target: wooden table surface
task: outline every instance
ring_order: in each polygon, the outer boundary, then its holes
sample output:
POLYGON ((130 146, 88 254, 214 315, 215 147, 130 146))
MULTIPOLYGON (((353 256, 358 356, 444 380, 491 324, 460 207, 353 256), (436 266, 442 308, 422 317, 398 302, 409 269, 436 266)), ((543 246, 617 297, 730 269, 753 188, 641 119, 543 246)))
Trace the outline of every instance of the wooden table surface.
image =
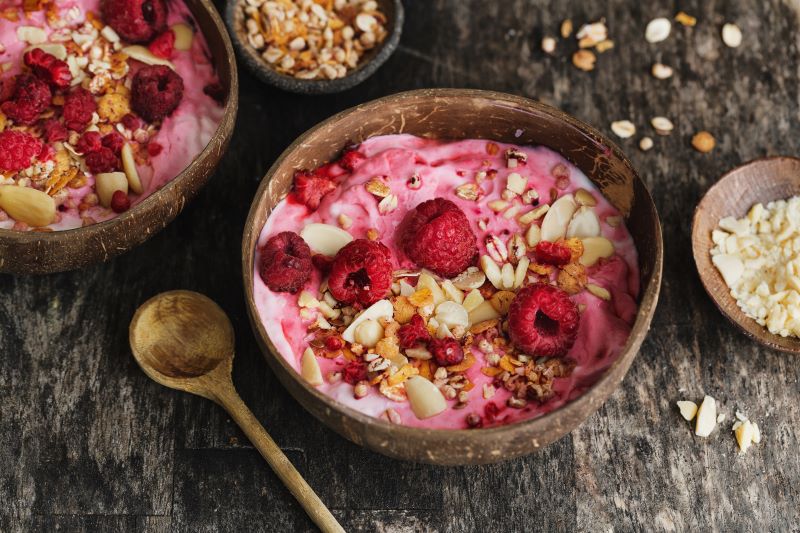
POLYGON ((208 186, 167 229, 127 255, 82 271, 39 277, 0 277, 0 530, 153 531, 305 531, 314 527, 224 412, 206 400, 162 388, 147 379, 134 362, 128 348, 127 325, 138 303, 161 291, 185 287, 208 294, 230 314, 238 337, 234 379, 243 398, 348 530, 386 531, 637 530, 798 530, 800 526, 799 381, 800 359, 756 346, 722 317, 701 288, 692 260, 689 236, 693 209, 703 193, 726 169, 764 155, 799 153, 799 0, 664 2, 660 9, 634 0, 596 2, 409 0, 401 47, 377 74, 359 87, 337 96, 297 96, 266 88, 244 70, 237 129, 228 152, 208 186), (529 96, 557 106, 609 134, 612 120, 630 119, 640 128, 636 138, 619 141, 651 190, 662 218, 666 255, 662 295, 650 333, 620 389, 578 430, 533 456, 492 466, 447 468, 393 461, 350 444, 306 414, 276 381, 257 348, 245 313, 239 263, 241 233, 252 196, 267 167, 298 134, 332 114, 358 103, 402 90, 435 86, 485 88, 529 96), (570 63, 574 40, 548 58, 538 47, 543 34, 557 35, 561 20, 569 17, 577 24, 605 16, 616 48, 601 55, 594 73, 579 72, 570 63), (700 400, 705 392, 721 400, 728 420, 708 439, 697 438, 676 411, 675 400, 700 400), (696 28, 674 27, 669 40, 653 46, 643 39, 645 24, 657 15, 671 17, 680 9, 698 17, 696 28), (762 427, 763 443, 739 456, 730 428, 735 408, 745 412, 762 427), (713 132, 719 144, 705 156, 690 149, 691 134, 703 128, 713 132), (721 43, 720 28, 734 20, 744 32, 743 46, 732 50, 721 43), (654 136, 648 121, 657 114, 672 118, 676 129, 670 137, 654 136), (650 64, 659 60, 677 69, 674 78, 659 81, 649 75, 650 64), (636 147, 641 134, 652 135, 656 146, 646 154, 636 147))

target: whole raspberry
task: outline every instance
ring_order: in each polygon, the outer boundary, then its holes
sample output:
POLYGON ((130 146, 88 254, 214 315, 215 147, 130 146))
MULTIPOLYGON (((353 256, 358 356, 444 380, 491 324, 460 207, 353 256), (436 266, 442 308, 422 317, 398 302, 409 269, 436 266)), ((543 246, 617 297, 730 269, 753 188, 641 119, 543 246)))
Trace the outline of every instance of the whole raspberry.
POLYGON ((148 46, 148 48, 153 55, 165 59, 170 59, 174 52, 175 34, 172 29, 168 29, 152 40, 148 46))
POLYGON ((572 251, 565 245, 558 242, 540 241, 535 248, 535 257, 537 262, 547 264, 558 266, 564 265, 570 262, 572 251))
POLYGON ((342 376, 344 381, 349 384, 354 385, 361 381, 365 380, 367 377, 367 367, 365 363, 359 360, 349 361, 342 370, 342 376))
POLYGON ((52 119, 45 120, 42 124, 42 134, 44 139, 49 143, 67 140, 68 136, 68 132, 65 126, 56 119, 50 118, 52 119))
POLYGON ((67 63, 44 51, 39 48, 33 48, 24 54, 23 58, 24 62, 32 71, 36 76, 52 86, 58 88, 65 88, 69 86, 72 79, 72 75, 67 63))
POLYGON ((400 327, 397 333, 399 339, 399 343, 402 348, 411 348, 415 346, 419 343, 427 343, 431 338, 430 334, 422 317, 418 314, 414 314, 411 319, 410 322, 400 327))
POLYGON ((90 171, 94 174, 112 172, 119 169, 119 160, 109 148, 101 147, 99 149, 89 153, 84 157, 85 162, 90 171))
POLYGON ((102 137, 102 145, 112 150, 115 155, 119 156, 122 148, 125 143, 125 139, 118 131, 113 131, 109 133, 102 137))
POLYGON ((463 349, 456 339, 450 337, 446 337, 442 339, 433 339, 428 344, 428 348, 438 366, 450 366, 458 364, 463 361, 464 357, 463 349))
POLYGON ((179 105, 183 97, 184 85, 181 76, 168 67, 161 65, 145 66, 137 72, 133 79, 131 91, 131 108, 146 121, 153 122, 163 119, 172 113, 179 105))
POLYGON ((427 268, 444 277, 454 277, 473 264, 478 254, 475 235, 470 228, 466 215, 451 201, 441 198, 437 198, 421 203, 406 215, 398 230, 398 242, 409 258, 420 266, 427 268))
POLYGON ((130 207, 130 200, 128 196, 123 190, 118 190, 113 193, 110 204, 111 209, 116 213, 121 213, 127 211, 130 207))
POLYGON ((103 21, 110 26, 125 40, 135 43, 147 42, 160 33, 166 28, 167 12, 167 6, 165 0, 102 0, 101 11, 103 21))
POLYGON ((381 243, 363 239, 357 239, 352 241, 339 250, 332 264, 328 282, 330 292, 338 301, 348 304, 355 304, 365 307, 385 297, 391 288, 392 280, 392 271, 391 254, 388 248, 381 243))
POLYGON ((35 122, 43 111, 49 107, 52 97, 52 92, 48 84, 32 75, 19 75, 16 81, 15 90, 12 97, 0 105, 0 110, 9 118, 19 124, 29 125, 35 122))
POLYGON ((340 166, 350 172, 352 172, 356 166, 357 166, 366 159, 366 156, 358 152, 356 148, 351 148, 345 150, 338 162, 340 166))
POLYGON ((298 201, 306 205, 310 210, 316 210, 324 196, 335 189, 336 185, 328 178, 319 176, 316 172, 311 172, 303 170, 299 170, 295 173, 294 180, 294 191, 297 197, 298 201))
POLYGON ((311 261, 311 252, 309 246, 298 234, 286 231, 271 237, 263 247, 260 268, 260 275, 265 284, 272 290, 276 292, 296 292, 308 279, 311 273, 312 266, 311 261))
POLYGON ((66 126, 70 129, 75 131, 82 132, 90 122, 93 114, 97 108, 94 98, 90 92, 81 87, 77 87, 65 97, 63 108, 63 116, 66 126))
POLYGON ((97 151, 102 147, 102 137, 100 133, 95 131, 86 131, 79 139, 75 146, 77 152, 84 155, 97 151))
POLYGON ((28 133, 14 130, 5 130, 0 133, 0 170, 9 172, 15 172, 26 169, 31 165, 33 158, 37 156, 42 150, 42 144, 40 140, 28 133))
POLYGON ((516 348, 530 355, 538 356, 559 357, 565 355, 574 343, 577 335, 580 317, 577 307, 566 292, 554 286, 542 283, 536 283, 522 288, 511 303, 508 314, 509 335, 516 348))

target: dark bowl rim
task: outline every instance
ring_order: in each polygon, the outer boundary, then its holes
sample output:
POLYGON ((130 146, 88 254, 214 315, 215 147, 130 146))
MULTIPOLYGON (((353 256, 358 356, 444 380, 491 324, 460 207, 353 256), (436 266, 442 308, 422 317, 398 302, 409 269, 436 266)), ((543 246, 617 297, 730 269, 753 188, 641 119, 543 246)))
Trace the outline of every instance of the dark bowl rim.
MULTIPOLYGON (((238 74, 233 47, 221 18, 210 0, 194 0, 207 11, 224 44, 225 56, 224 60, 228 60, 230 67, 230 88, 220 121, 206 146, 199 152, 183 170, 164 185, 125 212, 107 220, 86 226, 62 230, 44 231, 37 231, 33 230, 21 231, 0 228, 0 239, 9 238, 17 243, 35 243, 40 242, 44 244, 66 238, 79 238, 81 233, 95 233, 99 231, 105 231, 138 216, 139 212, 151 207, 159 201, 159 197, 171 190, 178 187, 190 173, 193 168, 209 157, 214 149, 212 140, 221 133, 226 123, 226 118, 233 113, 234 119, 238 111, 239 94, 232 89, 238 86, 238 74)), ((186 2, 187 7, 191 12, 191 6, 186 2)))
MULTIPOLYGON (((246 221, 242 244, 242 262, 245 299, 250 320, 258 337, 267 344, 269 356, 278 362, 282 370, 325 406, 367 426, 377 425, 403 438, 419 439, 448 437, 486 438, 512 434, 523 427, 548 426, 552 420, 556 420, 567 412, 580 411, 582 407, 595 401, 591 393, 611 378, 614 369, 622 364, 628 353, 634 352, 631 362, 636 356, 650 325, 660 291, 663 266, 663 241, 660 219, 651 195, 629 160, 616 145, 594 128, 554 107, 523 97, 502 92, 474 89, 436 88, 404 91, 369 101, 344 110, 326 119, 299 135, 280 155, 266 173, 255 194, 246 221), (392 102, 420 96, 443 97, 479 98, 536 108, 601 141, 632 171, 635 181, 639 181, 653 211, 657 237, 654 266, 650 282, 640 297, 636 320, 631 328, 631 332, 619 356, 603 373, 593 385, 577 398, 552 411, 541 416, 491 428, 453 429, 422 428, 393 424, 386 420, 365 414, 339 402, 309 385, 299 374, 276 350, 264 328, 255 305, 253 290, 253 257, 249 252, 248 229, 255 218, 258 206, 265 194, 271 177, 289 154, 301 146, 306 138, 318 130, 336 122, 349 113, 366 108, 376 108, 392 102)), ((253 228, 252 237, 255 245, 261 230, 253 228)))
POLYGON ((235 21, 236 11, 245 0, 229 0, 225 8, 225 22, 236 50, 247 68, 262 82, 288 92, 300 94, 331 94, 345 91, 358 85, 373 75, 388 59, 398 47, 405 18, 404 7, 401 0, 389 0, 393 3, 395 12, 391 26, 391 30, 383 42, 379 44, 377 52, 366 63, 360 64, 343 77, 332 80, 305 80, 279 73, 254 51, 250 45, 240 39, 235 21))
MULTIPOLYGON (((786 353, 800 354, 800 339, 783 338, 770 332, 766 327, 760 325, 748 316, 743 315, 744 319, 752 322, 753 327, 749 328, 736 317, 730 314, 712 292, 710 277, 702 274, 699 267, 704 255, 710 255, 711 247, 705 250, 700 250, 700 243, 696 243, 695 234, 700 231, 699 226, 700 219, 703 215, 702 208, 707 201, 711 201, 710 195, 724 187, 723 182, 746 168, 759 166, 781 161, 795 161, 800 167, 800 158, 795 156, 781 155, 775 155, 756 158, 735 166, 721 175, 719 179, 707 189, 694 209, 692 221, 692 249, 695 269, 703 287, 710 299, 721 313, 727 319, 749 338, 766 347, 786 353), (784 346, 770 339, 783 340, 791 342, 796 346, 784 346), (760 337, 755 331, 761 330, 764 336, 760 337)), ((721 276, 708 259, 713 269, 713 276, 717 276, 722 286, 727 286, 721 276)), ((736 303, 731 295, 727 292, 726 296, 736 303)), ((709 235, 706 239, 711 242, 709 235)))

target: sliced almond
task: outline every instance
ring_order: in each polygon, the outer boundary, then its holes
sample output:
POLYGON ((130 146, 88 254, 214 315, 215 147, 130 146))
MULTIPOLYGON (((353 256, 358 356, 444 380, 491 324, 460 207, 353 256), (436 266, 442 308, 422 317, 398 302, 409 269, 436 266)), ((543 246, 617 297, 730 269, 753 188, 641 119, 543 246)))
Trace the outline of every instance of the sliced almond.
POLYGON ((398 206, 398 198, 395 194, 390 194, 383 198, 378 204, 378 210, 381 215, 384 215, 390 213, 395 210, 398 206))
POLYGON ((14 185, 2 185, 0 189, 0 209, 4 210, 14 219, 33 227, 41 227, 46 226, 55 220, 56 208, 53 198, 47 194, 36 189, 14 185))
POLYGON ((611 123, 611 129, 616 135, 622 139, 626 139, 632 137, 636 132, 636 128, 634 124, 628 120, 619 120, 611 123))
POLYGON ((189 25, 184 23, 179 23, 172 26, 171 27, 175 37, 174 44, 174 49, 182 51, 187 51, 191 49, 194 37, 194 33, 189 25))
POLYGON ((333 225, 321 223, 312 223, 306 225, 301 231, 300 235, 306 242, 313 251, 328 256, 334 256, 342 248, 353 240, 352 235, 345 230, 333 225))
POLYGON ((18 40, 24 42, 31 44, 39 44, 47 41, 47 33, 44 29, 34 26, 18 26, 16 32, 18 40))
POLYGON ((745 453, 754 441, 754 431, 753 424, 748 420, 744 420, 734 431, 741 453, 745 453))
POLYGON ((355 343, 355 330, 363 321, 371 319, 379 321, 382 318, 391 319, 394 312, 393 304, 388 300, 384 299, 374 303, 355 318, 342 334, 342 338, 349 343, 355 343))
POLYGON ((367 319, 360 323, 355 330, 354 334, 355 342, 367 348, 372 348, 376 346, 379 341, 384 337, 384 329, 378 320, 372 319, 367 319))
POLYGON ((597 205, 597 199, 590 192, 582 188, 578 188, 574 194, 574 198, 577 204, 584 206, 588 206, 593 207, 597 205))
POLYGON ((730 47, 735 48, 741 45, 742 41, 742 33, 738 26, 732 23, 728 23, 723 26, 721 34, 723 42, 730 47))
POLYGON ((112 172, 110 173, 102 173, 95 175, 95 187, 100 203, 104 207, 110 207, 113 193, 120 190, 128 194, 129 182, 124 172, 112 172))
POLYGON ((148 65, 163 65, 175 70, 175 67, 173 63, 165 59, 156 56, 146 47, 139 45, 133 45, 122 48, 122 52, 133 59, 148 65))
POLYGON ((481 270, 476 267, 469 267, 469 268, 457 276, 452 281, 453 285, 457 288, 465 291, 479 288, 485 283, 486 275, 481 270))
POLYGON ((510 172, 507 178, 507 182, 506 189, 511 191, 519 195, 523 194, 527 187, 528 179, 520 174, 516 172, 510 172))
POLYGON ((651 119, 651 125, 655 130, 657 134, 662 135, 669 135, 673 131, 674 127, 673 123, 667 118, 662 116, 658 116, 651 119))
POLYGON ((477 288, 470 291, 465 297, 462 305, 467 311, 469 313, 484 301, 484 299, 480 291, 477 288))
POLYGON ((405 389, 411 409, 417 418, 422 419, 426 419, 439 414, 447 408, 447 403, 441 391, 430 381, 420 376, 412 376, 404 382, 405 389))
POLYGON ((529 248, 533 248, 540 242, 541 238, 541 228, 535 224, 531 224, 528 229, 526 233, 526 242, 529 248))
POLYGON ((606 301, 610 301, 611 297, 610 292, 606 288, 590 283, 586 285, 587 291, 599 298, 606 301))
POLYGON ((681 415, 685 420, 690 421, 694 418, 697 412, 698 408, 694 402, 690 401, 678 401, 677 404, 681 415))
POLYGON ((126 143, 122 146, 121 157, 124 171, 128 181, 130 189, 137 194, 143 194, 143 189, 130 144, 126 143))
POLYGON ((565 237, 568 225, 577 208, 574 198, 570 193, 559 198, 553 203, 542 221, 541 230, 541 239, 547 241, 553 242, 565 237))
POLYGON ((585 206, 581 206, 575 213, 569 223, 566 234, 566 238, 585 238, 600 236, 600 221, 592 208, 585 206))
POLYGON ((596 264, 600 258, 606 258, 610 257, 614 254, 615 250, 613 243, 609 240, 603 237, 590 237, 582 239, 583 249, 583 253, 579 260, 580 264, 587 267, 596 264))
POLYGON ((469 327, 469 319, 467 310, 462 305, 452 301, 446 301, 436 306, 435 317, 438 322, 451 328, 458 326, 465 328, 469 327))
POLYGON ((645 32, 645 38, 650 43, 657 43, 663 41, 669 37, 671 30, 671 22, 667 19, 662 17, 651 20, 646 27, 645 32))
POLYGON ((30 46, 24 49, 23 53, 26 53, 31 50, 37 48, 43 51, 52 55, 58 59, 64 61, 67 57, 67 52, 66 48, 63 44, 57 43, 42 43, 30 46))
POLYGON ((438 305, 446 300, 444 293, 434 278, 426 272, 420 274, 416 287, 418 289, 427 288, 430 290, 433 297, 433 301, 434 305, 438 305))
POLYGON ((444 293, 446 298, 450 300, 459 304, 463 303, 464 297, 464 293, 458 288, 454 284, 451 280, 444 280, 441 285, 441 287, 444 293))
POLYGON ((520 224, 524 226, 530 224, 534 221, 537 220, 543 216, 549 211, 550 207, 548 204, 543 204, 522 215, 520 215, 517 220, 520 224))
POLYGON ((316 387, 322 385, 323 383, 322 373, 315 355, 311 348, 307 348, 303 353, 301 360, 301 374, 306 381, 311 385, 316 387))
POLYGON ((502 283, 502 274, 500 268, 490 256, 485 255, 481 257, 480 262, 481 267, 487 278, 496 288, 501 289, 503 288, 502 283))
POLYGON ((515 279, 515 273, 514 266, 510 263, 505 263, 501 269, 502 281, 503 288, 508 289, 513 288, 515 279))
POLYGON ((511 302, 515 298, 515 293, 510 291, 502 290, 493 294, 490 300, 491 304, 498 313, 502 315, 507 315, 511 302))
POLYGON ((495 319, 500 318, 500 314, 496 310, 489 301, 485 300, 469 312, 469 320, 472 325, 495 319))
POLYGON ((716 426, 716 420, 717 416, 716 407, 716 402, 713 397, 706 395, 697 412, 695 435, 702 437, 708 437, 716 426))
POLYGON ((529 258, 526 256, 520 258, 515 270, 514 289, 519 289, 523 284, 525 280, 530 262, 529 258))
POLYGON ((497 213, 504 211, 510 204, 504 200, 493 200, 488 202, 487 206, 493 211, 497 213))

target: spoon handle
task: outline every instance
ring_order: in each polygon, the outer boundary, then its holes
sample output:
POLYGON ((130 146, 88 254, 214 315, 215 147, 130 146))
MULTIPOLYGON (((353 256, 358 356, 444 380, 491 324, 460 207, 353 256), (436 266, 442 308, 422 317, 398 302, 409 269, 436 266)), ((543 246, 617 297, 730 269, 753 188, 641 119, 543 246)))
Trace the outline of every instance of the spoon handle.
POLYGON ((233 388, 227 388, 216 395, 216 400, 229 414, 242 430, 301 505, 315 524, 325 533, 332 532, 341 533, 345 531, 325 505, 296 469, 245 404, 233 388))

